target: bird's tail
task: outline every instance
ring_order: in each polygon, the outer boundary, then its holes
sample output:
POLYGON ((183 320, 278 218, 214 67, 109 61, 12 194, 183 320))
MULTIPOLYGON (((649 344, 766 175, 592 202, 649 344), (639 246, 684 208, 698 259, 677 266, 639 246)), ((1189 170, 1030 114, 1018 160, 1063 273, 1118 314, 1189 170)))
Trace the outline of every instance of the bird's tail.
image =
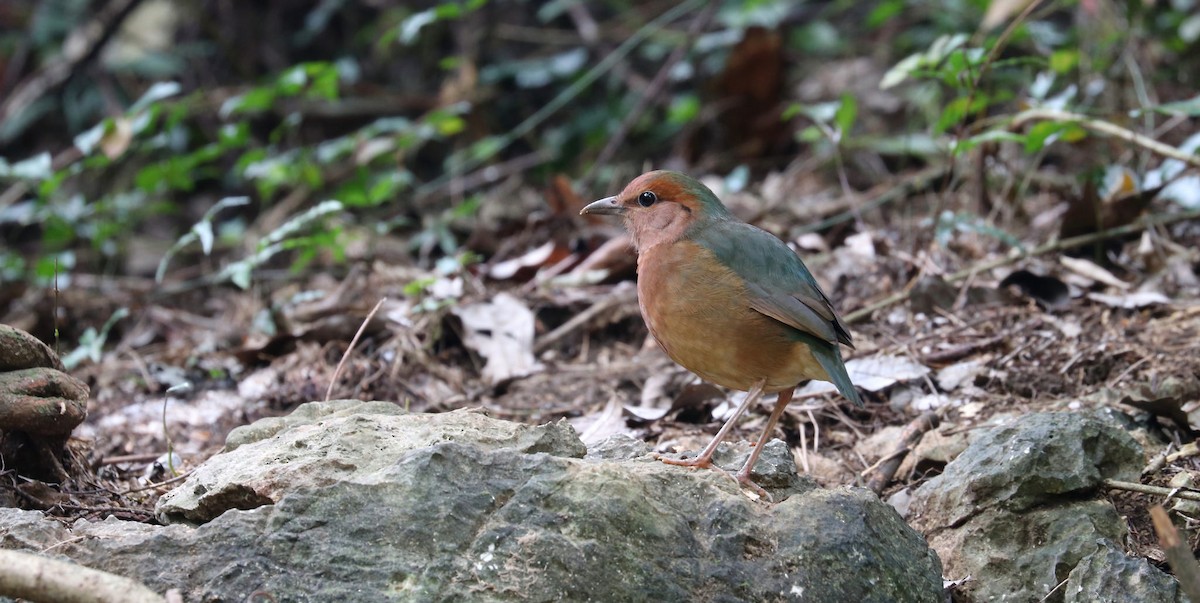
POLYGON ((843 396, 859 407, 863 407, 864 403, 852 382, 847 371, 839 349, 836 343, 831 345, 822 341, 826 345, 812 346, 812 354, 829 375, 829 379, 836 387, 843 396))

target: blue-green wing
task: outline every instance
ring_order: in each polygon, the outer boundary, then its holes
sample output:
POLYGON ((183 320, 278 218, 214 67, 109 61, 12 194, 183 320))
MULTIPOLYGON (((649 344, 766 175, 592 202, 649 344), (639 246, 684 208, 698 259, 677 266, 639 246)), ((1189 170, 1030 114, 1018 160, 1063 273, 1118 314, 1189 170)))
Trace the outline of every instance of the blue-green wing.
POLYGON ((828 299, 798 256, 779 239, 760 229, 741 222, 721 220, 709 222, 690 234, 696 242, 713 251, 718 260, 742 277, 751 298, 750 303, 753 309, 791 327, 830 343, 843 343, 853 348, 851 338, 828 299))

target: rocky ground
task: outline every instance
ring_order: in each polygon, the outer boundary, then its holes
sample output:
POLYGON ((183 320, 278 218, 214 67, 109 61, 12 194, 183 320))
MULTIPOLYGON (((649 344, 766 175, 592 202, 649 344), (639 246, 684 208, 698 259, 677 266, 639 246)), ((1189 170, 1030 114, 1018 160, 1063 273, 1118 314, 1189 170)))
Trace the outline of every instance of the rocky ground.
MULTIPOLYGON (((538 210, 536 193, 494 211, 524 215, 525 225, 481 263, 458 257, 426 268, 388 261, 386 240, 345 273, 280 278, 248 292, 210 288, 155 289, 144 282, 77 279, 57 295, 28 290, 18 305, 58 304, 76 324, 102 324, 118 307, 134 308, 71 374, 90 386, 88 413, 62 461, 67 481, 6 469, 3 538, 6 548, 44 551, 139 579, 156 591, 178 588, 188 600, 238 600, 262 591, 281 601, 395 596, 419 599, 621 599, 649 591, 666 600, 939 600, 943 576, 955 600, 1094 601, 1127 589, 1133 601, 1182 601, 1147 512, 1156 503, 1172 508, 1182 528, 1190 528, 1194 429, 1200 358, 1191 352, 1200 324, 1195 250, 1200 231, 1188 214, 1167 206, 1125 226, 1124 236, 1056 239, 1050 226, 1032 227, 1017 252, 970 228, 950 229, 944 241, 923 241, 919 221, 817 236, 769 177, 759 190, 722 194, 736 212, 793 242, 851 325, 856 344, 847 364, 868 405, 851 409, 826 384, 808 384, 786 413, 760 478, 774 501, 757 500, 717 473, 663 466, 649 453, 693 451, 704 445, 740 396, 698 381, 656 349, 637 314, 630 250, 615 224, 577 220, 572 202, 557 212, 538 210), (325 399, 381 400, 381 404, 298 405, 325 399)), ((762 429, 764 411, 742 422, 730 440, 743 443, 762 429)), ((473 227, 486 234, 513 220, 484 214, 473 227)), ((741 443, 722 462, 734 467, 741 443)))

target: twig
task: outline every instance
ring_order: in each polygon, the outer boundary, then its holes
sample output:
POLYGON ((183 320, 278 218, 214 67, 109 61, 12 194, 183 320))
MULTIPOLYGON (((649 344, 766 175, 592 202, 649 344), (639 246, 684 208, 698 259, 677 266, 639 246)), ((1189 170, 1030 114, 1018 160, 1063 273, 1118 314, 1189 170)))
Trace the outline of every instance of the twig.
MULTIPOLYGON (((1038 256, 1050 252, 1089 244, 1142 231, 1154 226, 1170 224, 1200 217, 1200 210, 1190 210, 1174 214, 1151 216, 1132 224, 1050 242, 1036 247, 1031 250, 1015 249, 1005 256, 974 266, 969 267, 948 275, 944 280, 948 283, 952 283, 977 273, 986 271, 1030 257, 1038 256)), ((905 300, 911 295, 911 286, 900 292, 884 298, 865 307, 846 314, 843 321, 848 324, 856 322, 879 310, 905 300)))
POLYGON ((605 146, 589 168, 582 180, 589 183, 597 167, 607 164, 616 152, 624 143, 629 132, 653 101, 657 99, 662 92, 669 78, 670 73, 692 47, 698 35, 711 20, 719 3, 714 0, 709 0, 707 6, 691 23, 687 30, 685 41, 674 49, 662 64, 654 78, 642 92, 634 106, 628 111, 617 130, 609 137, 605 146))
POLYGON ((20 551, 0 550, 0 595, 37 602, 58 602, 62 603, 95 602, 162 603, 164 599, 139 582, 124 577, 75 564, 20 551))
POLYGON ((1064 578, 1052 589, 1044 596, 1040 599, 1038 603, 1044 603, 1050 599, 1058 590, 1068 582, 1068 578, 1064 578))
POLYGON ((1158 496, 1162 496, 1166 499, 1177 498, 1194 501, 1200 501, 1200 492, 1175 488, 1168 488, 1164 487, 1110 479, 1105 479, 1102 484, 1108 488, 1158 496))
POLYGON ((377 303, 362 322, 359 328, 339 362, 332 377, 331 377, 324 400, 326 403, 330 400, 333 388, 339 377, 344 367, 346 361, 355 347, 366 327, 382 305, 389 298, 383 297, 377 303))
POLYGON ((1200 601, 1200 567, 1190 548, 1177 529, 1162 506, 1156 504, 1151 507, 1149 511, 1155 530, 1168 562, 1173 570, 1181 588, 1191 601, 1200 601))
POLYGON ((921 363, 927 365, 938 365, 947 364, 968 356, 972 355, 978 351, 992 347, 1006 341, 1009 337, 1008 333, 976 340, 960 345, 926 354, 921 357, 921 363))
MULTIPOLYGON (((7 122, 42 97, 66 83, 80 67, 94 59, 130 13, 140 4, 141 0, 112 0, 99 10, 94 18, 71 32, 63 46, 65 50, 64 54, 23 80, 0 106, 0 122, 7 122)), ((4 143, 21 132, 10 132, 7 139, 0 141, 4 143)))
POLYGON ((868 469, 863 473, 872 472, 871 477, 867 481, 867 487, 877 494, 881 493, 894 477, 896 472, 909 451, 917 444, 926 432, 937 427, 939 420, 937 414, 928 410, 912 421, 903 429, 900 440, 891 454, 887 455, 882 462, 868 469))
POLYGON ((636 297, 635 292, 630 288, 625 288, 595 303, 537 341, 533 349, 535 353, 540 353, 574 331, 580 328, 597 316, 610 309, 625 303, 631 303, 636 297))
POLYGON ((148 519, 154 516, 153 512, 145 509, 126 507, 100 506, 101 507, 74 505, 70 504, 58 504, 53 506, 68 511, 72 511, 90 513, 105 513, 112 515, 126 514, 132 516, 144 517, 148 519))
POLYGON ((940 178, 950 170, 950 166, 947 164, 927 167, 907 177, 903 181, 856 208, 847 210, 823 220, 801 227, 799 233, 817 232, 842 223, 856 219, 856 216, 889 203, 900 200, 914 192, 928 187, 931 183, 940 178))
POLYGON ((1105 121, 1070 112, 1046 108, 1035 108, 1018 113, 1012 120, 1011 127, 1015 129, 1027 122, 1037 120, 1071 122, 1075 122, 1085 128, 1135 144, 1162 156, 1180 161, 1194 167, 1200 167, 1200 156, 1186 153, 1179 149, 1160 142, 1149 137, 1105 121))
POLYGON ((159 488, 177 482, 184 480, 192 474, 192 469, 176 476, 161 482, 155 482, 141 487, 128 489, 120 493, 122 495, 126 495, 137 492, 159 488))
POLYGON ((160 457, 163 453, 152 452, 150 453, 143 453, 105 457, 94 464, 97 466, 110 465, 114 464, 127 463, 146 462, 155 460, 160 457))

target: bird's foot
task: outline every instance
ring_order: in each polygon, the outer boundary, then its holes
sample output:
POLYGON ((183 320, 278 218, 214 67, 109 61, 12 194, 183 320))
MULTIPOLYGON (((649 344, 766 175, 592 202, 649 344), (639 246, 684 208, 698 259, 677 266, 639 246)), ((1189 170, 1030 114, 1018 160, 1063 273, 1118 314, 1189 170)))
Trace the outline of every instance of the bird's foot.
POLYGON ((710 468, 730 478, 741 488, 747 489, 756 494, 759 498, 768 502, 774 501, 767 491, 752 481, 749 472, 740 471, 736 474, 725 470, 712 463, 711 457, 700 456, 686 459, 677 459, 655 454, 655 458, 663 463, 671 465, 698 468, 710 468))
POLYGON ((685 459, 677 459, 664 456, 660 454, 655 454, 654 457, 658 460, 666 464, 678 466, 701 468, 706 468, 710 467, 717 468, 712 463, 711 456, 701 456, 685 459))
POLYGON ((757 484, 753 482, 748 471, 743 470, 733 476, 740 486, 753 492, 768 503, 772 503, 773 499, 767 491, 757 484))

